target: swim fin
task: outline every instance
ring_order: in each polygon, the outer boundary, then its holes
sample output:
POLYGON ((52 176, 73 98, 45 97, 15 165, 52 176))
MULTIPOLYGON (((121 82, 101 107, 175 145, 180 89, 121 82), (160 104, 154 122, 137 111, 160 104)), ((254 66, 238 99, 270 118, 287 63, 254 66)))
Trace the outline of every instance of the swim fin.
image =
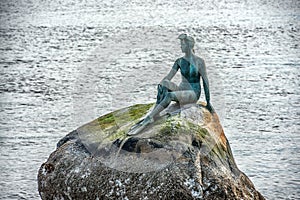
POLYGON ((147 118, 140 120, 139 122, 130 128, 128 133, 126 134, 130 136, 139 134, 143 129, 151 123, 154 122, 154 119, 152 118, 145 122, 145 119, 147 118))

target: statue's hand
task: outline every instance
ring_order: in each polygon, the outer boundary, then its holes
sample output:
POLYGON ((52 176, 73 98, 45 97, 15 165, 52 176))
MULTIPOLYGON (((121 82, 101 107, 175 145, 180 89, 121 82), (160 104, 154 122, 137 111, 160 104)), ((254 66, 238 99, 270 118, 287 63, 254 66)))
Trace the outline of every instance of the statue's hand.
POLYGON ((216 112, 215 111, 213 107, 210 103, 209 101, 206 106, 207 109, 212 113, 216 112))

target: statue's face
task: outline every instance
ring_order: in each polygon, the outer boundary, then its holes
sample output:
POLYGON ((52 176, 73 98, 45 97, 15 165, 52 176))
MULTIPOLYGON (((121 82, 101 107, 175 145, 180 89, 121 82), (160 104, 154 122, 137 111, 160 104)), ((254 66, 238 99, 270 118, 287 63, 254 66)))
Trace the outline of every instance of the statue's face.
POLYGON ((185 40, 181 40, 181 48, 182 52, 187 52, 188 48, 188 46, 186 42, 183 41, 185 40))

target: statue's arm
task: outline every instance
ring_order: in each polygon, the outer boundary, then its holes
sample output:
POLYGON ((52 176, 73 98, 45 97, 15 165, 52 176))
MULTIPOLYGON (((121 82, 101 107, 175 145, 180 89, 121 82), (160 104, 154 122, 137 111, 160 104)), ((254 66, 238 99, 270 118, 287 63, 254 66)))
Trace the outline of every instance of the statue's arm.
POLYGON ((201 59, 200 71, 203 82, 203 84, 207 105, 208 111, 209 109, 212 113, 213 111, 213 109, 211 104, 210 103, 210 98, 209 81, 207 75, 206 66, 204 60, 201 59))
POLYGON ((179 60, 180 59, 177 59, 174 64, 172 68, 167 75, 163 78, 161 82, 165 80, 169 80, 169 81, 174 77, 177 72, 179 68, 179 62, 178 64, 179 60))

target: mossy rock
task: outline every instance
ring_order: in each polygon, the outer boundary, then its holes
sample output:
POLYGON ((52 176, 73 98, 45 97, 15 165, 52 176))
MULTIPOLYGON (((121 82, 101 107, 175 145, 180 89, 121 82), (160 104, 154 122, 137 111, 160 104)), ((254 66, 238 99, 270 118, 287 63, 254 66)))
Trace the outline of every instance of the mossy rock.
POLYGON ((51 154, 46 162, 41 166, 38 176, 39 193, 42 199, 151 199, 185 199, 189 200, 196 199, 228 199, 263 200, 264 198, 256 189, 248 177, 237 168, 230 147, 216 113, 210 113, 202 103, 178 107, 171 105, 161 113, 161 117, 144 129, 140 134, 129 137, 126 134, 130 127, 136 123, 149 112, 153 104, 141 104, 121 109, 103 116, 75 130, 59 141, 56 151, 51 154))

